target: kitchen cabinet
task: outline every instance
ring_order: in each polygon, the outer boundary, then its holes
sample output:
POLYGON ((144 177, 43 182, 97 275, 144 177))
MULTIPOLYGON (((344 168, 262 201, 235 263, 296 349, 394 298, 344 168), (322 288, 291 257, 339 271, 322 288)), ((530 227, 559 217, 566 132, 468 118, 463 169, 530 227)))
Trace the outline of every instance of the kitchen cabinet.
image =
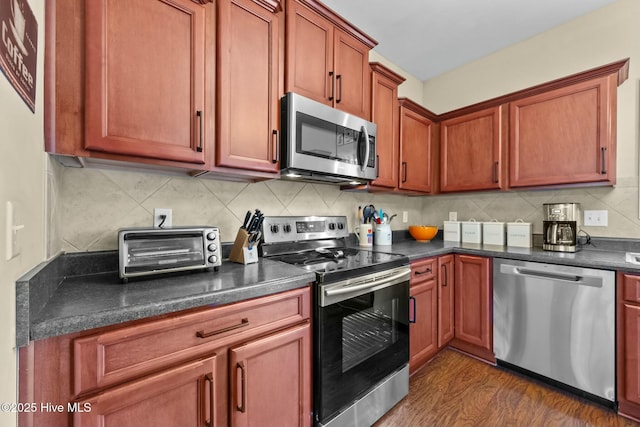
POLYGON ((376 148, 377 152, 377 178, 371 182, 371 187, 384 187, 392 189, 397 188, 398 184, 399 134, 399 116, 398 111, 399 107, 397 94, 399 86, 405 79, 378 63, 371 63, 372 81, 371 121, 377 124, 376 148))
POLYGON ((492 327, 491 309, 492 305, 492 289, 491 258, 477 256, 456 254, 455 258, 454 291, 455 333, 451 345, 461 350, 495 364, 495 358, 493 354, 492 327))
POLYGON ((217 121, 216 165, 220 166, 261 171, 276 174, 279 170, 279 139, 280 117, 279 101, 283 94, 284 56, 284 15, 279 1, 231 0, 219 0, 217 4, 217 101, 216 105, 217 121))
POLYGON ((261 425, 288 426, 301 426, 310 425, 311 401, 311 379, 309 374, 311 357, 311 332, 308 324, 303 324, 268 336, 233 347, 230 351, 230 364, 231 408, 230 425, 244 427, 261 425))
POLYGON ((212 138, 205 120, 214 112, 205 107, 206 42, 207 7, 189 0, 175 0, 171 2, 162 0, 117 2, 98 0, 85 2, 85 71, 85 150, 130 156, 185 162, 204 165, 208 149, 204 141, 212 138))
POLYGON ((440 124, 440 192, 447 192, 477 190, 489 190, 506 188, 502 167, 504 166, 503 155, 507 137, 506 130, 506 116, 507 108, 502 105, 498 106, 463 114, 443 120, 440 124))
POLYGON ((617 302, 618 306, 617 315, 617 385, 618 409, 621 414, 640 421, 640 275, 617 272, 617 302))
POLYGON ((410 297, 411 302, 410 311, 410 317, 413 321, 410 326, 410 374, 418 369, 449 343, 454 336, 454 255, 445 255, 411 262, 410 297))
POLYGON ((189 363, 110 389, 95 396, 74 402, 78 410, 73 413, 73 426, 116 426, 120 427, 131 426, 178 426, 182 425, 199 426, 213 425, 211 419, 215 406, 215 390, 216 356, 189 363))
POLYGON ((455 269, 454 256, 451 254, 438 257, 438 337, 438 350, 444 348, 454 337, 455 329, 454 306, 455 269))
POLYGON ((437 258, 430 258, 411 263, 410 296, 410 318, 412 322, 410 326, 410 373, 414 372, 438 352, 437 314, 438 292, 437 279, 437 258))
POLYGON ((213 308, 204 308, 36 341, 20 349, 20 399, 27 401, 64 403, 63 412, 41 412, 21 415, 20 425, 29 426, 37 425, 66 426, 73 417, 73 426, 100 425, 292 425, 310 426, 311 422, 311 354, 310 325, 311 297, 309 287, 213 308), (284 389, 288 392, 274 395, 274 391, 284 389))
POLYGON ((286 4, 286 73, 285 82, 286 92, 294 92, 330 106, 363 118, 370 118, 370 89, 369 52, 377 43, 319 2, 314 0, 288 0, 286 4))
POLYGON ((407 98, 399 98, 400 110, 400 138, 399 179, 398 189, 409 190, 421 193, 434 193, 437 187, 434 178, 437 161, 437 150, 434 143, 437 139, 438 126, 435 121, 437 119, 434 114, 407 98))
POLYGON ((591 182, 600 182, 613 185, 616 181, 616 165, 615 121, 617 82, 616 74, 581 82, 514 101, 510 103, 510 142, 509 181, 511 187, 540 186, 562 184, 577 184, 591 182))

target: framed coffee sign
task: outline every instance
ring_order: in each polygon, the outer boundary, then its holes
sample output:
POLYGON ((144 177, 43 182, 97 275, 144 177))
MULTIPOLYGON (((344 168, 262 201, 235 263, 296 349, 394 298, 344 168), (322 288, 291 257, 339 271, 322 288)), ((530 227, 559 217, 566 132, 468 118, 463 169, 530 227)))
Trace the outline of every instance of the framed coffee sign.
POLYGON ((27 0, 0 0, 0 68, 16 90, 32 111, 35 111, 37 53, 38 30, 37 22, 27 0))

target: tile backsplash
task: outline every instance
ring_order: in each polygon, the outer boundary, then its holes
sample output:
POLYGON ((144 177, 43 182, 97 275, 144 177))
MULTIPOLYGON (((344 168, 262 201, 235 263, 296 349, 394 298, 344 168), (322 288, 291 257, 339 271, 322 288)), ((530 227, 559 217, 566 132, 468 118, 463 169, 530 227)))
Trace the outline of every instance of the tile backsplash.
POLYGON ((233 241, 247 210, 260 209, 267 215, 344 215, 348 217, 350 232, 355 225, 357 208, 371 203, 389 213, 399 214, 392 224, 392 230, 402 230, 413 224, 434 224, 440 227, 451 211, 457 212, 459 221, 474 218, 479 221, 494 219, 512 221, 519 218, 533 223, 533 233, 542 233, 542 204, 554 202, 580 202, 583 209, 609 210, 609 227, 581 227, 593 236, 610 237, 640 238, 640 220, 638 216, 638 178, 618 179, 617 187, 599 187, 572 189, 506 192, 483 192, 417 197, 342 191, 337 186, 274 180, 251 184, 204 179, 171 176, 145 172, 131 172, 115 170, 64 168, 55 165, 48 177, 48 230, 50 256, 61 250, 69 252, 117 249, 117 230, 124 227, 151 226, 153 208, 172 208, 174 225, 214 225, 221 228, 221 239, 226 242, 233 241), (402 211, 408 212, 408 223, 402 223, 402 211))

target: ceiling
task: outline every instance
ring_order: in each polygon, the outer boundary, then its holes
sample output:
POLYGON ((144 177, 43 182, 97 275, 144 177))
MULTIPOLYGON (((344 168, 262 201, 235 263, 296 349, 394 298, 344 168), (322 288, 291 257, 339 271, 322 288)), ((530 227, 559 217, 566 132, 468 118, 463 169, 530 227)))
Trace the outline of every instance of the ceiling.
POLYGON ((543 32, 570 20, 611 3, 616 0, 398 0, 391 2, 387 0, 322 0, 323 3, 357 27, 378 41, 375 51, 419 79, 426 80, 543 32))

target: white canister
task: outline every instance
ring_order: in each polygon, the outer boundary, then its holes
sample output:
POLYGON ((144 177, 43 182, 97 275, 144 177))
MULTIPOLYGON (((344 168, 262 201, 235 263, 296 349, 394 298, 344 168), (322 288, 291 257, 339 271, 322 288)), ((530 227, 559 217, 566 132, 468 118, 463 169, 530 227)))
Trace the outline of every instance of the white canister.
POLYGON ((461 223, 458 221, 444 221, 443 232, 443 240, 446 241, 460 242, 461 238, 461 223))
POLYGON ((473 218, 468 221, 462 221, 462 243, 471 243, 482 244, 482 224, 474 219, 473 218))
POLYGON ((505 222, 499 222, 494 218, 491 222, 482 222, 483 228, 482 232, 483 240, 483 244, 496 245, 504 246, 506 241, 505 226, 505 222))
POLYGON ((391 228, 389 224, 377 224, 375 228, 374 235, 374 245, 379 246, 385 246, 392 245, 392 233, 391 228))
POLYGON ((507 223, 507 245, 517 247, 532 247, 531 223, 527 223, 522 220, 523 219, 519 219, 514 222, 507 223))
POLYGON ((373 228, 372 224, 361 224, 355 227, 355 232, 359 242, 359 246, 364 247, 371 247, 373 244, 373 228))

